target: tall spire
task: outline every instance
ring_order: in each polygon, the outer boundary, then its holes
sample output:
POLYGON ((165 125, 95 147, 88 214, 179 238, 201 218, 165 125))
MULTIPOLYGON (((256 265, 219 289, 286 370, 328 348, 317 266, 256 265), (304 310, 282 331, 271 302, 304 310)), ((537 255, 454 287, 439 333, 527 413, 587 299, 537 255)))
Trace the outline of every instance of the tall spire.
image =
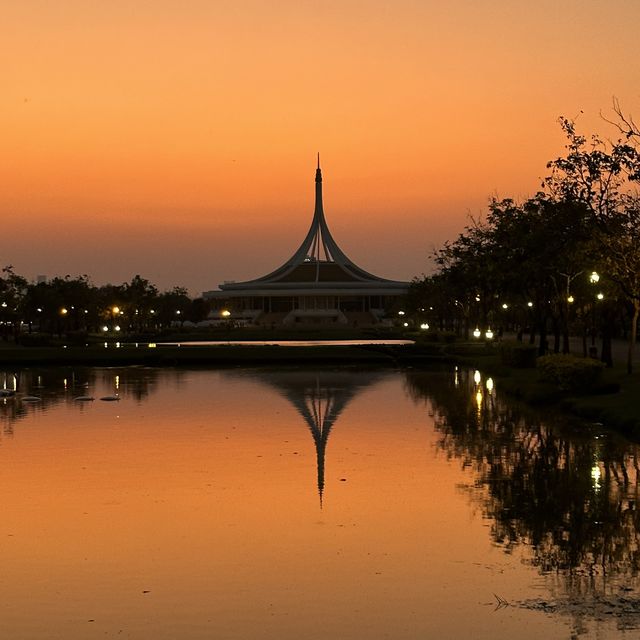
POLYGON ((312 229, 315 225, 315 236, 311 246, 311 250, 308 255, 316 260, 321 260, 321 249, 324 251, 324 260, 329 260, 331 256, 327 248, 324 236, 326 235, 322 229, 322 221, 324 221, 324 217, 322 191, 322 175, 320 165, 319 151, 317 157, 317 165, 315 181, 315 199, 314 218, 312 224, 312 229))
POLYGON ((407 284, 389 280, 372 275, 359 267, 348 258, 339 247, 328 228, 323 207, 322 178, 320 163, 320 155, 318 151, 315 181, 315 201, 314 212, 310 227, 303 241, 294 254, 279 268, 263 277, 245 282, 220 285, 221 290, 243 288, 259 283, 282 281, 298 282, 297 279, 288 280, 292 273, 302 266, 304 273, 303 281, 309 284, 340 280, 339 270, 341 269, 348 282, 360 282, 367 286, 376 286, 381 283, 406 289, 407 284), (315 269, 308 268, 310 263, 315 269))

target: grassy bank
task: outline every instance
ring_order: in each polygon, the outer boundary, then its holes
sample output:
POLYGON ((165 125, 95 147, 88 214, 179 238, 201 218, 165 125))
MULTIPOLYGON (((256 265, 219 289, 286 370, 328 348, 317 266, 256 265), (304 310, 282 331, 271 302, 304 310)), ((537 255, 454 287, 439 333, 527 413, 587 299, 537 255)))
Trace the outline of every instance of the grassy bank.
POLYGON ((0 368, 35 366, 77 365, 90 366, 126 366, 131 365, 154 366, 227 366, 282 364, 329 363, 341 364, 364 363, 393 365, 398 361, 394 350, 379 346, 312 346, 284 347, 272 345, 257 346, 235 345, 198 346, 188 344, 160 346, 153 348, 142 345, 138 347, 126 345, 119 347, 110 344, 106 349, 103 344, 78 347, 62 346, 0 348, 0 368))

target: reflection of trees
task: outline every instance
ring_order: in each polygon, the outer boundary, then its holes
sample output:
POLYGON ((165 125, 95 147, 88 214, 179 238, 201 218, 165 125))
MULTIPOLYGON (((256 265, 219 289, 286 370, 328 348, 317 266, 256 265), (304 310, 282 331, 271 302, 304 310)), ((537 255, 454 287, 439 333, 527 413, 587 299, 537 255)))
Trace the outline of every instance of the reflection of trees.
POLYGON ((322 505, 325 480, 325 453, 330 432, 345 407, 361 390, 379 380, 384 374, 384 370, 368 370, 364 371, 327 369, 310 370, 304 369, 292 369, 270 370, 256 370, 254 378, 274 388, 294 406, 306 423, 312 435, 316 449, 318 494, 322 505))
POLYGON ((95 389, 99 386, 104 389, 104 393, 117 394, 123 399, 131 398, 140 403, 144 401, 151 395, 157 392, 160 376, 163 382, 172 381, 178 386, 182 383, 184 372, 178 369, 158 369, 139 367, 117 368, 57 367, 55 368, 29 369, 7 372, 0 372, 0 389, 15 391, 14 397, 0 398, 0 418, 4 435, 12 435, 14 423, 37 411, 45 411, 64 402, 71 404, 79 411, 86 410, 86 405, 73 399, 79 396, 96 395, 96 401, 102 392, 95 389), (20 399, 25 395, 39 396, 40 401, 36 403, 26 403, 20 399))
POLYGON ((495 542, 509 553, 517 544, 531 547, 531 563, 543 572, 557 571, 563 573, 566 592, 572 596, 606 586, 609 578, 630 580, 637 587, 640 565, 640 516, 637 508, 639 486, 638 447, 611 436, 599 436, 577 431, 551 417, 543 420, 518 405, 503 402, 487 389, 484 381, 474 383, 473 372, 461 371, 446 380, 425 372, 407 372, 407 390, 416 399, 429 399, 434 409, 436 427, 441 435, 438 445, 448 456, 457 458, 476 472, 475 493, 486 515, 492 519, 491 533, 495 542))

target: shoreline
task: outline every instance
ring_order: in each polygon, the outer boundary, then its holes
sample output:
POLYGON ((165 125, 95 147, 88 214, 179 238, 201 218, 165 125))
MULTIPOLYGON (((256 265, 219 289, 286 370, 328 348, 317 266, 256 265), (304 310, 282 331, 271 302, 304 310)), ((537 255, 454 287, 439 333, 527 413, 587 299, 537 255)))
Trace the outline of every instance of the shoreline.
POLYGON ((120 346, 58 347, 16 347, 4 349, 0 348, 0 368, 14 366, 46 366, 69 365, 98 366, 129 366, 133 365, 156 366, 183 366, 192 365, 225 366, 284 364, 327 363, 346 364, 350 363, 395 364, 404 345, 323 345, 301 346, 226 344, 212 345, 164 345, 155 347, 127 345, 120 346))
POLYGON ((327 344, 303 346, 228 344, 210 345, 165 345, 150 348, 146 345, 98 346, 0 347, 0 370, 21 367, 74 366, 225 367, 251 366, 332 365, 336 366, 369 365, 402 368, 427 368, 444 365, 473 367, 496 378, 502 391, 518 400, 539 408, 549 406, 588 421, 600 423, 605 427, 640 442, 640 404, 634 401, 640 394, 640 373, 624 374, 622 364, 605 371, 600 390, 582 395, 563 393, 541 379, 537 369, 512 367, 501 362, 498 349, 491 345, 457 343, 447 344, 435 342, 419 344, 386 344, 347 345, 327 344))

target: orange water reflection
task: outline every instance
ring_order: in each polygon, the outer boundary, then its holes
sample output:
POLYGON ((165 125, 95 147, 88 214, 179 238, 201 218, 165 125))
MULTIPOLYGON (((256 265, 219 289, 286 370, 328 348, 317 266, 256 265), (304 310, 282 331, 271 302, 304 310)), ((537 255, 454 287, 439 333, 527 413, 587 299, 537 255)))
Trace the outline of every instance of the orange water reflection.
MULTIPOLYGON (((5 638, 89 638, 120 636, 134 638, 501 638, 568 637, 569 620, 515 607, 495 612, 495 593, 516 601, 547 593, 539 571, 522 561, 530 556, 526 545, 514 545, 507 554, 493 541, 486 506, 491 489, 479 484, 471 500, 467 489, 476 477, 443 442, 442 415, 420 385, 437 384, 392 371, 263 371, 257 370, 179 371, 130 368, 118 371, 103 369, 76 371, 64 384, 59 372, 43 372, 37 386, 35 374, 21 374, 21 393, 39 386, 41 404, 21 406, 18 396, 1 404, 4 430, 0 446, 0 481, 4 509, 0 525, 0 631, 5 638), (77 403, 78 390, 100 396, 117 390, 121 401, 77 403)), ((470 405, 477 416, 472 389, 470 405)))

